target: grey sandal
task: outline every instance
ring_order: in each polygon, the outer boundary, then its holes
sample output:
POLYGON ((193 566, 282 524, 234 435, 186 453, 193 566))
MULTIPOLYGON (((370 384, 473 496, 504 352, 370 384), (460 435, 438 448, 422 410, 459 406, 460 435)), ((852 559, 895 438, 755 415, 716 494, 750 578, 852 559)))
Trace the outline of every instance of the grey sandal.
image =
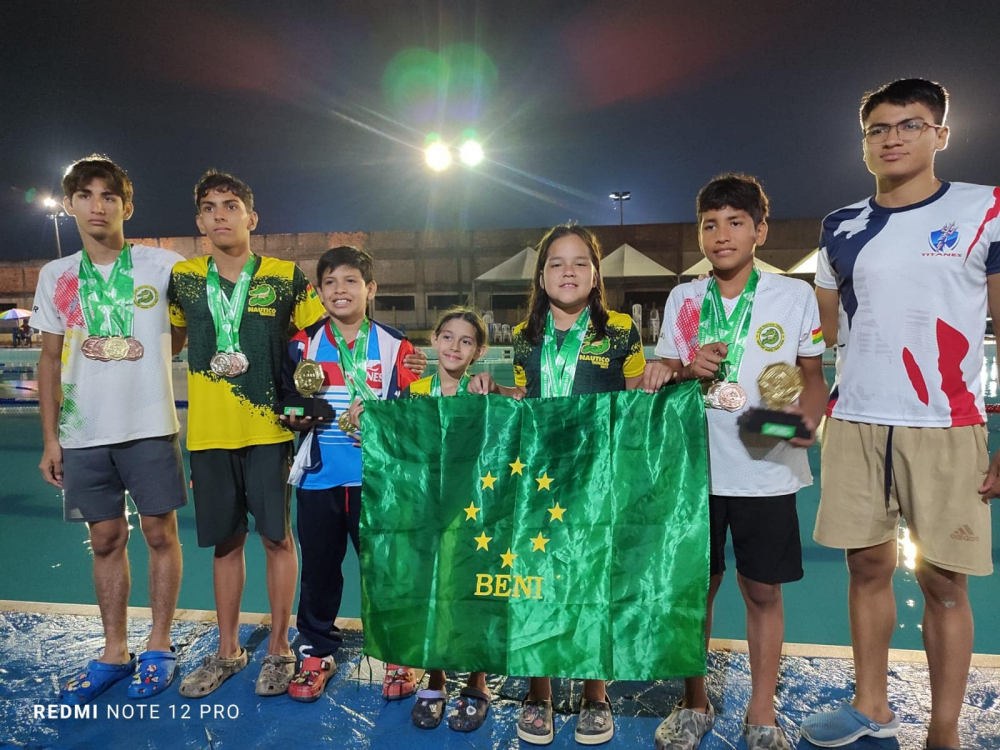
POLYGON ((255 693, 259 696, 269 697, 286 694, 291 679, 294 675, 296 658, 294 655, 266 655, 262 661, 262 667, 255 685, 255 693))
POLYGON ((411 711, 411 719, 414 725, 423 729, 434 729, 438 727, 442 719, 448 696, 445 691, 424 689, 417 692, 417 699, 411 711))
POLYGON ((183 679, 179 691, 182 696, 188 698, 202 698, 212 693, 226 680, 246 667, 248 662, 248 652, 243 648, 237 657, 229 658, 222 658, 217 655, 213 655, 204 657, 201 666, 183 679))

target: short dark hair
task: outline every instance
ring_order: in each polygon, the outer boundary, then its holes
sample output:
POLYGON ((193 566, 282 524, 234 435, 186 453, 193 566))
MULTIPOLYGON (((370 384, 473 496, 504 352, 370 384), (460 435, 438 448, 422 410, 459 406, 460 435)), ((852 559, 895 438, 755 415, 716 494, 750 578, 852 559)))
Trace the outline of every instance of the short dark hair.
POLYGON ((918 78, 896 80, 873 91, 866 92, 862 97, 859 117, 863 129, 871 113, 879 104, 887 103, 899 106, 917 103, 925 105, 934 116, 935 124, 943 125, 947 115, 949 96, 945 88, 936 82, 918 78))
POLYGON ((108 187, 114 194, 119 196, 125 204, 130 203, 133 198, 133 185, 125 170, 105 155, 94 153, 73 163, 66 171, 62 180, 62 187, 65 196, 71 199, 75 192, 85 187, 95 178, 103 179, 108 187))
POLYGON ((720 210, 727 207, 744 211, 752 217, 755 226, 758 226, 768 218, 769 210, 769 201, 759 181, 754 177, 740 173, 727 173, 715 177, 699 191, 696 201, 696 211, 699 222, 704 213, 714 210, 720 210))
POLYGON ((477 347, 481 347, 487 344, 487 332, 485 323, 483 319, 475 309, 467 306, 452 306, 442 313, 435 324, 434 329, 434 334, 439 336, 444 325, 449 321, 455 319, 460 319, 472 325, 476 333, 476 343, 477 347))
POLYGON ((211 191, 228 191, 240 198, 246 207, 247 212, 252 212, 254 208, 254 200, 251 188, 245 183, 231 174, 220 172, 214 169, 210 169, 200 178, 194 189, 194 196, 196 208, 200 213, 200 201, 211 191))
POLYGON ((321 285, 326 272, 341 266, 346 266, 359 270, 366 284, 373 282, 373 269, 374 259, 367 251, 351 246, 339 246, 327 250, 319 260, 316 268, 317 280, 317 286, 321 285))

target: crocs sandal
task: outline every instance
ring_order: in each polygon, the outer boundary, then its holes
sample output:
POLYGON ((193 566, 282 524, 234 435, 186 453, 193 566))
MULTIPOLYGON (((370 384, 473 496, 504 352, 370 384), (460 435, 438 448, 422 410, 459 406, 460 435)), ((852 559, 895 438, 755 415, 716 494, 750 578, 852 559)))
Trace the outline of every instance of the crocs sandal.
POLYGON ((313 702, 319 699, 324 691, 328 681, 336 671, 336 664, 332 656, 320 657, 311 656, 303 659, 299 669, 289 684, 287 692, 292 699, 301 702, 313 702))
POLYGON ((410 668, 389 664, 386 668, 382 692, 383 697, 390 701, 406 699, 414 695, 416 691, 417 681, 414 672, 410 668))
POLYGON ((424 689, 417 692, 417 699, 411 711, 411 719, 414 725, 422 729, 434 729, 438 727, 443 716, 444 708, 448 698, 447 693, 441 690, 434 690, 424 689))
POLYGON ((481 728, 487 716, 491 702, 491 695, 476 688, 466 687, 460 691, 460 696, 453 709, 449 712, 448 723, 450 729, 459 732, 471 732, 481 728))
POLYGON ((516 731, 519 738, 526 743, 537 745, 548 745, 554 740, 553 712, 551 700, 539 701, 526 699, 522 703, 518 718, 516 731))
POLYGON ((844 701, 839 708, 833 711, 814 714, 801 721, 800 734, 813 744, 822 747, 839 747, 850 744, 864 736, 870 736, 874 738, 889 738, 897 735, 900 728, 900 721, 895 712, 891 721, 883 724, 874 721, 858 711, 850 702, 844 701))
POLYGON ((255 692, 258 696, 269 697, 285 694, 294 675, 296 658, 294 655, 268 655, 263 658, 261 670, 255 684, 255 692))
POLYGON ((238 657, 222 658, 217 655, 212 655, 204 657, 201 665, 183 679, 179 689, 180 694, 187 698, 201 698, 210 694, 220 687, 226 680, 246 667, 248 662, 248 652, 242 648, 238 657))
POLYGON ((146 651, 138 656, 138 667, 128 688, 128 697, 134 699, 142 699, 150 697, 164 690, 171 685, 178 673, 178 664, 175 649, 171 646, 170 651, 146 651))
POLYGON ((107 664, 94 660, 89 662, 85 670, 78 674, 64 685, 60 694, 60 702, 72 705, 82 705, 88 703, 100 695, 117 682, 130 676, 135 672, 136 666, 135 654, 130 653, 130 661, 123 664, 107 664))

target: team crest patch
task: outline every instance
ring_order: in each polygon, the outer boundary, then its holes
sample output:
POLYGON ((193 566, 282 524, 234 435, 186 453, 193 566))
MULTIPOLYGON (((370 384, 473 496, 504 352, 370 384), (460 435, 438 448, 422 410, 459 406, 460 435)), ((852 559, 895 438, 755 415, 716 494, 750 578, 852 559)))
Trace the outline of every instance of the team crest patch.
POLYGON ((954 249, 959 240, 959 233, 955 221, 945 225, 940 229, 930 233, 928 239, 929 244, 934 254, 945 254, 946 251, 954 249))
POLYGON ((758 328, 756 335, 756 340, 761 349, 768 352, 773 352, 779 349, 783 344, 785 339, 785 335, 782 327, 776 323, 766 323, 758 328))
POLYGON ((274 288, 270 285, 266 283, 261 283, 250 289, 248 301, 250 306, 255 307, 266 307, 272 305, 276 299, 276 294, 274 288))
POLYGON ((153 307, 157 304, 159 296, 158 292, 153 286, 147 285, 138 286, 134 291, 133 300, 136 306, 143 309, 149 309, 153 307))

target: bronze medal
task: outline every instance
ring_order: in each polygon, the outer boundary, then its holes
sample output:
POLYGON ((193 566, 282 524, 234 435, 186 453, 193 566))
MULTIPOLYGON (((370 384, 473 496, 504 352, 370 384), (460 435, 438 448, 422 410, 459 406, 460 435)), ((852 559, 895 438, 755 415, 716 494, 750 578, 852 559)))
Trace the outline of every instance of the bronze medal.
POLYGON ((725 382, 720 384, 717 395, 719 407, 727 411, 732 412, 741 410, 747 404, 747 396, 745 390, 737 383, 729 382, 725 382))
POLYGON ((84 341, 81 347, 81 350, 84 356, 91 360, 100 361, 100 357, 98 353, 100 349, 102 338, 95 336, 89 336, 84 341))
POLYGON ((323 384, 324 380, 324 374, 320 365, 313 360, 305 359, 298 364, 294 372, 293 379, 298 393, 304 397, 310 397, 319 391, 323 384))
POLYGON ((118 336, 114 336, 104 340, 103 347, 103 355, 111 360, 120 361, 126 358, 131 348, 125 338, 118 336))
POLYGON ((761 397, 766 407, 772 410, 780 410, 796 401, 804 388, 804 384, 800 368, 794 365, 785 363, 775 363, 764 368, 758 378, 757 382, 761 397))
POLYGON ((129 352, 125 359, 131 361, 135 361, 143 357, 144 351, 143 345, 136 339, 132 337, 128 337, 126 341, 129 347, 129 352))
POLYGON ((245 354, 241 352, 237 352, 236 354, 238 357, 241 366, 241 370, 240 374, 243 374, 247 372, 249 368, 249 361, 245 354))
POLYGON ((227 377, 230 367, 230 355, 223 352, 218 352, 210 359, 210 367, 213 373, 220 377, 227 377))
POLYGON ((341 414, 338 419, 338 425, 344 433, 350 435, 358 431, 358 427, 354 425, 350 418, 349 412, 345 410, 341 414))
POLYGON ((234 378, 239 376, 244 373, 243 364, 240 358, 239 353, 236 352, 228 354, 228 368, 226 376, 230 378, 234 378))

